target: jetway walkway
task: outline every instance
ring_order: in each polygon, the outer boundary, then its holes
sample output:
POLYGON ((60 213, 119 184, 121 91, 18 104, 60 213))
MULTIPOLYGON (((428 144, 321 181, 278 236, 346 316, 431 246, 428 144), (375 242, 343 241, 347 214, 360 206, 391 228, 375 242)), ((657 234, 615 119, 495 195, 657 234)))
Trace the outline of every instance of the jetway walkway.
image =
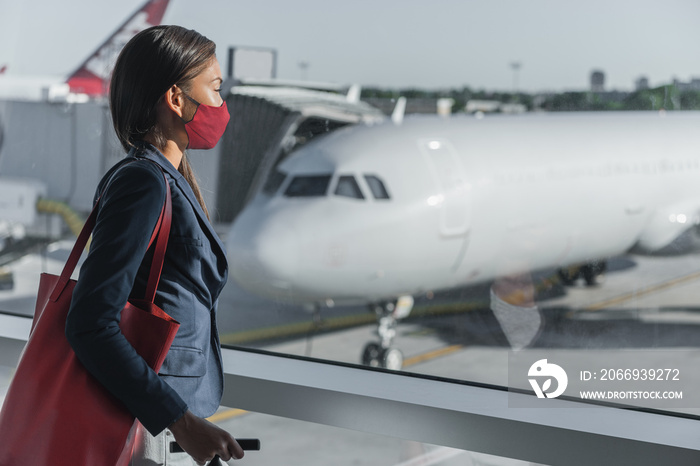
POLYGON ((253 86, 234 86, 226 99, 231 115, 231 120, 219 146, 220 150, 216 202, 220 222, 227 223, 233 220, 256 190, 262 185, 271 169, 295 148, 318 136, 349 124, 380 122, 385 118, 381 111, 364 102, 351 100, 341 94, 301 88, 253 86))

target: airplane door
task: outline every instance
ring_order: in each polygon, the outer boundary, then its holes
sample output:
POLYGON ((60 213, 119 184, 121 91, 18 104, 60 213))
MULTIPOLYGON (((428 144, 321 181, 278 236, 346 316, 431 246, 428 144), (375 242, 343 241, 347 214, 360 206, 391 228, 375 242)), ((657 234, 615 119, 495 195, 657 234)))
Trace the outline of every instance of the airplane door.
POLYGON ((440 204, 440 233, 445 236, 459 236, 466 235, 469 229, 469 225, 471 206, 469 195, 469 187, 462 164, 454 148, 449 141, 441 139, 419 140, 419 146, 426 159, 439 188, 439 193, 428 200, 429 203, 440 204))

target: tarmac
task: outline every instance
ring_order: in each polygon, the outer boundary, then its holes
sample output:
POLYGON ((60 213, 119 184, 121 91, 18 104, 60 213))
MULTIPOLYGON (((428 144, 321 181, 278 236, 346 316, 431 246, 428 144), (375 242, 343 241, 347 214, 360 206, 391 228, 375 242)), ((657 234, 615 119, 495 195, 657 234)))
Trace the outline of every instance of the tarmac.
MULTIPOLYGON (((603 354, 600 366, 633 365, 642 350, 648 367, 682 367, 683 386, 689 392, 700 385, 700 376, 690 375, 685 367, 695 367, 700 356, 700 255, 690 254, 667 257, 627 255, 610 259, 604 278, 594 287, 585 286, 582 281, 565 287, 552 270, 533 273, 537 303, 544 319, 544 329, 532 343, 530 350, 576 362, 589 355, 603 354)), ((493 322, 481 318, 488 309, 488 284, 417 297, 413 314, 399 324, 394 345, 404 353, 404 371, 439 378, 498 385, 516 385, 523 389, 529 388, 525 378, 513 383, 510 362, 513 352, 497 335, 493 322)), ((239 437, 258 437, 262 442, 261 452, 248 452, 242 464, 367 465, 524 465, 529 463, 297 421, 238 410, 233 407, 222 407, 211 420, 239 437)), ((229 283, 221 296, 218 314, 222 344, 347 363, 358 364, 365 343, 376 340, 375 316, 363 306, 324 309, 317 315, 302 307, 257 298, 229 283)), ((69 242, 52 244, 43 254, 30 254, 3 266, 13 274, 13 288, 0 290, 0 309, 14 313, 32 315, 39 272, 58 273, 68 253, 69 242)), ((693 416, 700 416, 700 402, 696 405, 688 395, 685 405, 667 407, 667 412, 693 416)), ((0 397, 4 394, 13 369, 0 366, 0 397)))

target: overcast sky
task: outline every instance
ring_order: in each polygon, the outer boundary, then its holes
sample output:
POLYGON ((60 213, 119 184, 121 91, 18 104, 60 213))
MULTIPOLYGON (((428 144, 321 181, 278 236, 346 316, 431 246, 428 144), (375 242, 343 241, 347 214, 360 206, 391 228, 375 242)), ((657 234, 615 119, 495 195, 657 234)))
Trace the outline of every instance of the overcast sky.
MULTIPOLYGON (((224 66, 226 47, 233 45, 274 47, 278 52, 278 78, 296 79, 303 76, 298 62, 308 62, 307 79, 340 83, 358 83, 364 86, 438 88, 467 86, 477 89, 512 91, 515 85, 511 62, 522 63, 517 80, 518 89, 530 91, 587 89, 591 69, 605 70, 607 89, 631 90, 639 75, 647 76, 653 86, 670 82, 675 77, 685 82, 700 75, 700 0, 268 0, 171 0, 162 23, 192 27, 217 42, 220 60, 224 66)), ((7 74, 67 75, 125 20, 145 0, 0 0, 0 66, 8 65, 7 74)))

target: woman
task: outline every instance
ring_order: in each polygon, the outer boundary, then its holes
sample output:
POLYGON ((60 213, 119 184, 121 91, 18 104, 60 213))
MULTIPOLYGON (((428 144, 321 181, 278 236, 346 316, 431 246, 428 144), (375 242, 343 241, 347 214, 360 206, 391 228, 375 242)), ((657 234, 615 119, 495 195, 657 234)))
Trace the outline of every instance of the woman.
POLYGON ((115 132, 129 156, 106 175, 98 186, 99 212, 88 257, 81 268, 66 326, 66 334, 81 363, 113 394, 122 401, 143 426, 132 464, 198 464, 204 464, 216 455, 225 460, 243 457, 242 449, 230 434, 203 419, 217 410, 223 390, 223 376, 216 322, 216 303, 228 275, 224 249, 209 222, 207 211, 184 150, 212 148, 222 135, 230 115, 219 93, 222 80, 213 42, 194 31, 175 26, 156 26, 138 33, 123 49, 116 63, 110 87, 110 106, 115 132), (172 194, 172 227, 155 303, 181 324, 159 375, 149 368, 122 335, 118 326, 119 314, 129 297, 142 298, 153 251, 147 247, 166 197, 164 172, 172 194), (186 453, 171 453, 171 443, 176 441, 186 453))

